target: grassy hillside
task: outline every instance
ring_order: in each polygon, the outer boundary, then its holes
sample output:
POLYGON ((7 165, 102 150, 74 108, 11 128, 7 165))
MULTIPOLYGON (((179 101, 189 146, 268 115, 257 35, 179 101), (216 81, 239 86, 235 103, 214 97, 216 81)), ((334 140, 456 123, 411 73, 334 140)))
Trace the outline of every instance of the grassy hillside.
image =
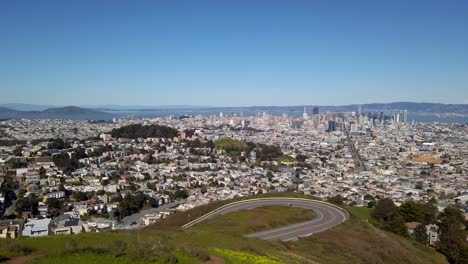
POLYGON ((226 235, 236 236, 241 237, 246 234, 268 230, 292 224, 311 220, 315 218, 315 214, 313 211, 301 208, 296 208, 277 206, 268 206, 240 212, 226 214, 212 219, 207 220, 195 227, 199 231, 215 233, 216 232, 220 232, 226 235))
MULTIPOLYGON (((314 218, 313 212, 298 208, 273 206, 226 214, 209 220, 185 230, 178 228, 182 224, 228 202, 222 201, 176 214, 163 221, 139 231, 119 231, 96 234, 86 234, 75 236, 56 236, 35 239, 23 238, 16 240, 0 240, 0 255, 7 257, 31 254, 32 263, 205 263, 444 263, 444 257, 434 251, 412 241, 375 228, 365 220, 371 212, 365 208, 348 208, 351 214, 350 220, 330 230, 293 242, 271 242, 250 238, 243 238, 244 234, 307 220, 314 218)), ((285 196, 304 197, 302 194, 275 194, 274 196, 285 196)))

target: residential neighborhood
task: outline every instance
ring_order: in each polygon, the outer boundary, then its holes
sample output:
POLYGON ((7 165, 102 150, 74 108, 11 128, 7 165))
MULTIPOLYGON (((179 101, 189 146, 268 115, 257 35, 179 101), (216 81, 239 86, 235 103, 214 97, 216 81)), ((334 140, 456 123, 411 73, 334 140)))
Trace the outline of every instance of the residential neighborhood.
MULTIPOLYGON (((21 236, 69 235, 118 229, 134 229, 149 225, 178 211, 183 211, 215 201, 264 193, 291 191, 312 195, 323 200, 339 197, 345 204, 361 207, 375 206, 375 201, 381 198, 390 198, 398 205, 408 200, 434 203, 440 212, 449 205, 456 206, 468 217, 468 127, 464 125, 435 123, 410 123, 403 112, 390 115, 352 112, 338 113, 319 113, 317 109, 310 117, 306 112, 301 118, 261 113, 251 116, 219 114, 219 116, 192 116, 149 118, 115 118, 111 121, 31 120, 20 119, 0 121, 2 134, 0 152, 1 209, 4 220, 0 223, 1 237, 15 238, 21 236)), ((431 241, 437 240, 437 226, 427 226, 431 241)), ((408 230, 415 229, 414 224, 408 224, 408 230)))

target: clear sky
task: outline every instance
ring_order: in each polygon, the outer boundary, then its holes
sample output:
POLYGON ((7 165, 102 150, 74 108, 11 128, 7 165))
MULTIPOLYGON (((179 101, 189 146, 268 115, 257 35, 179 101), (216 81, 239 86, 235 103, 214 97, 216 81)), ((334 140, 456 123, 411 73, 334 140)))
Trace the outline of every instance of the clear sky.
POLYGON ((106 1, 102 0, 84 1, 13 0, 0 2, 0 103, 23 103, 69 105, 113 104, 136 105, 180 105, 184 104, 210 106, 289 105, 332 105, 355 103, 406 101, 423 101, 447 103, 468 103, 468 1, 457 0, 423 1, 388 1, 270 0, 260 1, 254 0, 212 1, 192 0, 106 1))

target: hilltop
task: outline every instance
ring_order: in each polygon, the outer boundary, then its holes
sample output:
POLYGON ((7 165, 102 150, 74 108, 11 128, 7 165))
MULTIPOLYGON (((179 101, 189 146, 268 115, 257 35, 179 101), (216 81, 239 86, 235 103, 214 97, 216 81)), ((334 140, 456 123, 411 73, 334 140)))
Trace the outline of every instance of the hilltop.
MULTIPOLYGON (((222 205, 234 200, 217 202, 175 214, 162 221, 156 223, 141 230, 129 231, 117 231, 95 234, 87 234, 71 236, 54 236, 42 238, 23 238, 16 240, 0 241, 0 254, 6 257, 29 254, 34 263, 188 263, 445 263, 444 257, 433 250, 415 242, 381 230, 368 223, 366 217, 370 213, 367 208, 348 208, 351 216, 347 222, 324 232, 292 242, 273 242, 243 237, 246 233, 268 229, 315 218, 313 213, 304 209, 273 206, 226 214, 196 225, 186 230, 180 230, 181 225, 222 205)), ((275 196, 312 197, 293 193, 261 195, 262 196, 275 196)))
POLYGON ((0 118, 17 118, 40 119, 44 118, 47 119, 51 118, 54 119, 60 118, 61 119, 73 119, 79 116, 96 117, 105 117, 110 118, 111 114, 93 109, 88 108, 84 108, 73 106, 65 106, 67 107, 48 108, 44 110, 33 110, 29 111, 17 110, 6 107, 0 107, 0 118))
POLYGON ((41 112, 41 113, 46 114, 103 114, 103 112, 92 109, 87 108, 83 108, 74 106, 67 106, 65 107, 53 108, 49 108, 42 111, 41 112))

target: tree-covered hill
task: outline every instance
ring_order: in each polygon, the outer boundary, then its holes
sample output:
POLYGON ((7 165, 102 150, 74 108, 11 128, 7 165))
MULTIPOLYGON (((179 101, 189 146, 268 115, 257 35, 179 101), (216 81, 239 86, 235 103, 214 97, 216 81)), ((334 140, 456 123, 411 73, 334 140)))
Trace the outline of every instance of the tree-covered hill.
POLYGON ((170 127, 157 125, 152 125, 144 126, 140 124, 133 124, 125 126, 112 130, 111 135, 115 138, 129 138, 133 139, 140 138, 172 138, 178 136, 178 130, 170 127))

